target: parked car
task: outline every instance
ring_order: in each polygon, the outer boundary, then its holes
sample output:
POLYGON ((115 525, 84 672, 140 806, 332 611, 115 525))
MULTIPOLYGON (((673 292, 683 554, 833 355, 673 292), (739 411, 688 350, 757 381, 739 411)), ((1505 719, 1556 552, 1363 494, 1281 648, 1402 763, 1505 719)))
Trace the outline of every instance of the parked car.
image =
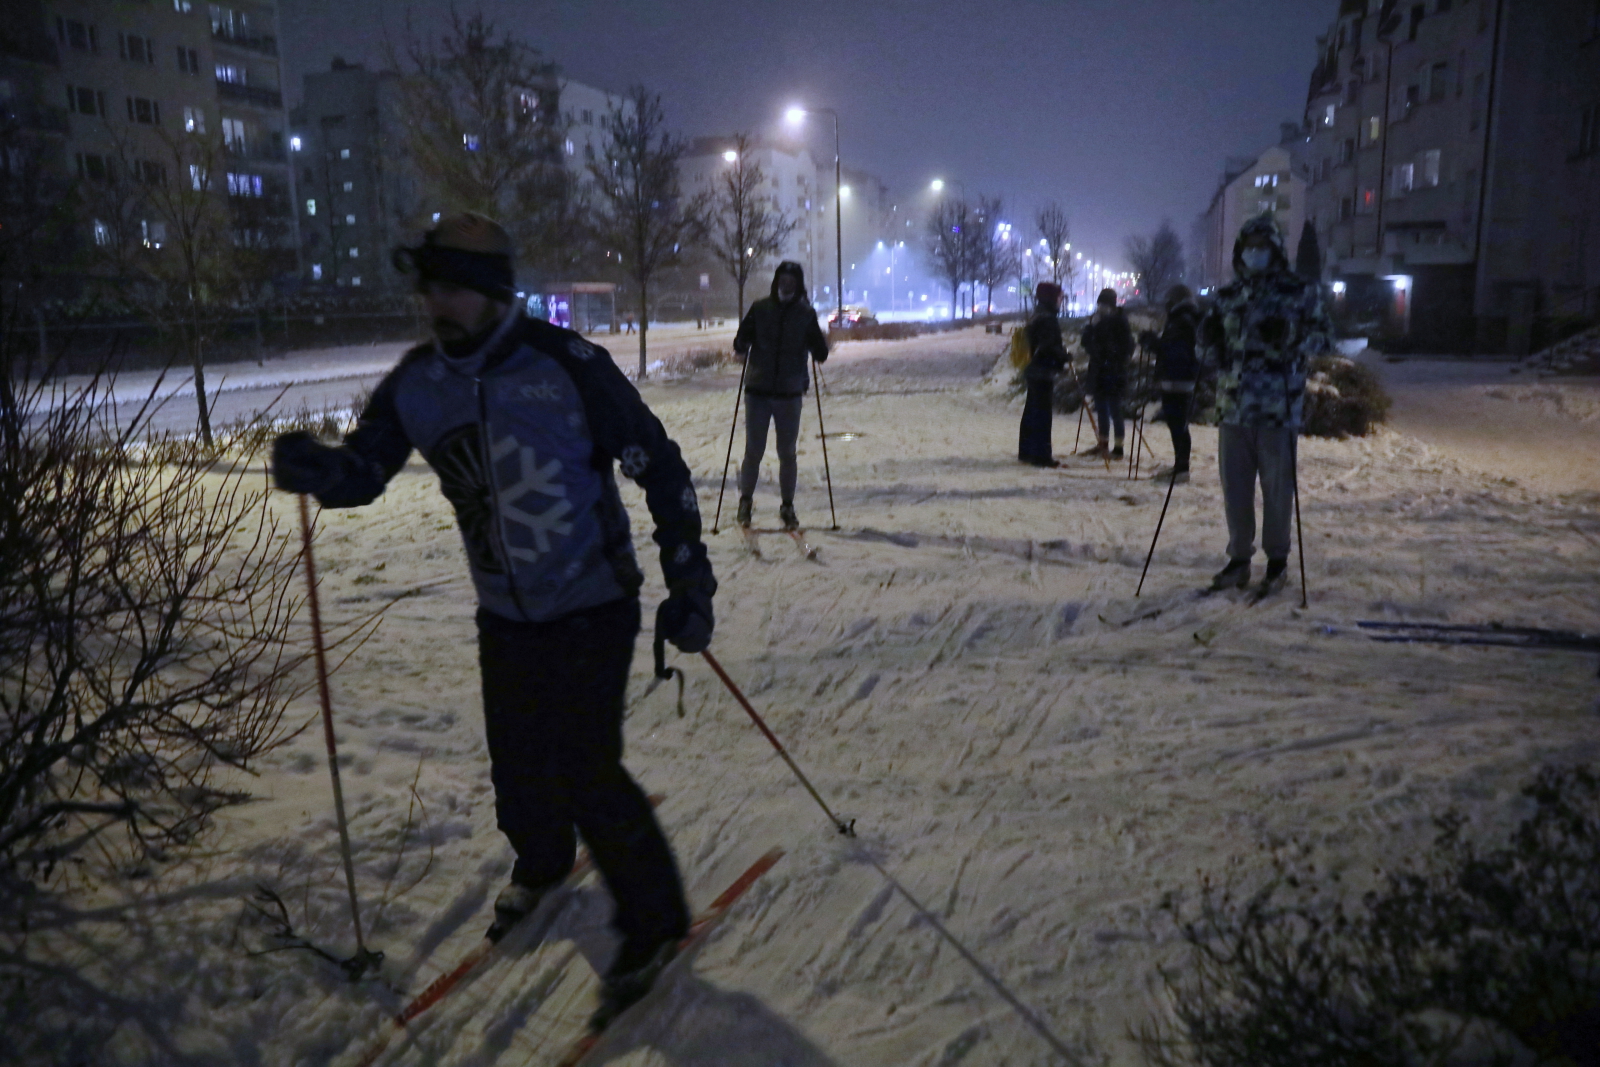
POLYGON ((847 306, 831 313, 828 322, 829 329, 849 329, 861 326, 869 326, 878 324, 877 320, 870 310, 864 307, 854 306, 847 306))

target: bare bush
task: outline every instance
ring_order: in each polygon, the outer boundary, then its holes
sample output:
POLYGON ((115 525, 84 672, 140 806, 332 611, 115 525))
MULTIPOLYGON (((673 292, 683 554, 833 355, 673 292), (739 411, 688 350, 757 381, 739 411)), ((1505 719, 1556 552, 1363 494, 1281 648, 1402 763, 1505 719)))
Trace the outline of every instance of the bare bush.
POLYGON ((94 839, 108 844, 114 855, 138 864, 193 841, 219 808, 244 800, 219 770, 250 771, 258 757, 285 740, 282 711, 299 690, 290 676, 305 656, 286 641, 295 603, 290 591, 299 553, 267 508, 267 487, 249 453, 222 461, 213 448, 189 439, 142 440, 144 413, 120 428, 110 424, 94 387, 51 403, 43 390, 11 392, 0 418, 0 862, 47 879, 57 863, 94 839), (106 831, 123 830, 120 847, 106 831))
POLYGON ((1190 953, 1184 972, 1163 971, 1171 1015, 1142 1027, 1135 1035, 1148 1061, 1161 1067, 1250 1065, 1294 1067, 1467 1063, 1594 1064, 1600 1047, 1600 778, 1587 768, 1545 768, 1523 792, 1534 808, 1502 848, 1484 852, 1467 837, 1465 820, 1454 811, 1438 819, 1439 835, 1422 863, 1381 875, 1378 886, 1353 903, 1338 876, 1321 874, 1308 862, 1279 861, 1272 879, 1254 892, 1203 880, 1193 914, 1172 898, 1164 903, 1190 953))

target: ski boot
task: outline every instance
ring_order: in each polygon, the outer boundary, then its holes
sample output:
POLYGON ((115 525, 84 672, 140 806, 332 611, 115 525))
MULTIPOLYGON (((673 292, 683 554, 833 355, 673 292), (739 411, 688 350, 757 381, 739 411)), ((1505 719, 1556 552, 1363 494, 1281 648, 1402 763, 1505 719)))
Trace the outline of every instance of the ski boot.
POLYGON ((1215 575, 1207 592, 1214 593, 1248 587, 1251 569, 1250 560, 1230 560, 1226 567, 1215 575))
POLYGON ((621 970, 615 962, 601 979, 598 1006, 588 1021, 590 1030, 596 1033, 602 1031, 624 1012, 646 996, 663 971, 677 955, 678 943, 676 939, 663 943, 642 965, 621 970))
POLYGON ((753 498, 749 496, 741 496, 737 507, 736 524, 742 527, 748 527, 752 524, 753 504, 753 498))
POLYGON ((1115 459, 1123 459, 1125 455, 1123 441, 1119 439, 1115 443, 1113 448, 1110 453, 1110 458, 1115 459))
POLYGON ((494 919, 485 936, 497 943, 511 928, 537 908, 549 891, 549 887, 536 887, 512 882, 499 893, 494 904, 494 919))
POLYGON ((1164 466, 1151 474, 1151 480, 1158 482, 1172 482, 1176 484, 1190 484, 1190 472, 1186 469, 1179 470, 1169 466, 1164 466))
POLYGON ((1089 459, 1105 459, 1110 458, 1110 452, 1106 441, 1099 441, 1097 444, 1081 453, 1082 456, 1089 459))
POLYGON ((1256 599, 1261 600, 1282 590, 1288 582, 1288 560, 1269 559, 1263 579, 1256 592, 1256 599))
POLYGON ((787 531, 798 530, 800 526, 793 503, 785 501, 780 506, 779 513, 780 523, 783 529, 787 531))

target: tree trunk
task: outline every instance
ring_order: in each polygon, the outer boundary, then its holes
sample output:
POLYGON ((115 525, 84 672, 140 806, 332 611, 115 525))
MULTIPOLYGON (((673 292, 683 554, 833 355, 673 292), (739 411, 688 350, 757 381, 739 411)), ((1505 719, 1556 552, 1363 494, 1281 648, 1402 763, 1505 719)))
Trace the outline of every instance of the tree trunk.
POLYGON ((737 279, 738 305, 738 317, 737 321, 742 324, 745 308, 745 281, 741 279, 737 279))
POLYGON ((642 382, 647 379, 647 349, 648 309, 647 282, 640 280, 639 350, 638 380, 642 382))
POLYGON ((212 431, 209 418, 205 381, 201 334, 196 308, 191 301, 191 355, 198 408, 199 427, 202 443, 209 448, 212 443, 212 431))

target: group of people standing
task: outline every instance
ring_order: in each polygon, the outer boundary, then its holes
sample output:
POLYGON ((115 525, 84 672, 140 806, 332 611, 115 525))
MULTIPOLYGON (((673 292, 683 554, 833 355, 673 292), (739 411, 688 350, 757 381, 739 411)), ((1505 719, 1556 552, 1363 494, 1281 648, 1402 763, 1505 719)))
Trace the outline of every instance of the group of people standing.
MULTIPOLYGON (((1258 482, 1262 498, 1261 546, 1268 560, 1261 593, 1276 592, 1286 581, 1296 480, 1297 447, 1309 361, 1331 349, 1332 330, 1317 279, 1303 279, 1291 269, 1282 232, 1272 214, 1247 221, 1236 242, 1233 260, 1235 280, 1217 291, 1204 314, 1190 289, 1177 284, 1164 296, 1165 322, 1161 334, 1146 333, 1141 340, 1154 356, 1154 377, 1160 397, 1160 417, 1171 432, 1175 462, 1153 475, 1174 485, 1189 483, 1192 444, 1189 426, 1197 414, 1219 426, 1218 458, 1229 537, 1226 566, 1212 580, 1213 591, 1248 586, 1257 533, 1255 499, 1258 482), (1194 403, 1201 374, 1214 374, 1215 402, 1210 412, 1196 412, 1194 403)), ((1124 410, 1130 362, 1137 348, 1132 328, 1112 288, 1100 292, 1095 312, 1082 329, 1080 344, 1088 356, 1082 403, 1092 405, 1096 444, 1082 454, 1111 460, 1124 456, 1124 410)), ((1077 374, 1064 345, 1059 321, 1062 290, 1045 281, 1037 286, 1034 312, 1025 329, 1031 358, 1024 372, 1026 394, 1019 432, 1019 460, 1035 467, 1060 467, 1051 447, 1054 388, 1062 371, 1077 374)))

